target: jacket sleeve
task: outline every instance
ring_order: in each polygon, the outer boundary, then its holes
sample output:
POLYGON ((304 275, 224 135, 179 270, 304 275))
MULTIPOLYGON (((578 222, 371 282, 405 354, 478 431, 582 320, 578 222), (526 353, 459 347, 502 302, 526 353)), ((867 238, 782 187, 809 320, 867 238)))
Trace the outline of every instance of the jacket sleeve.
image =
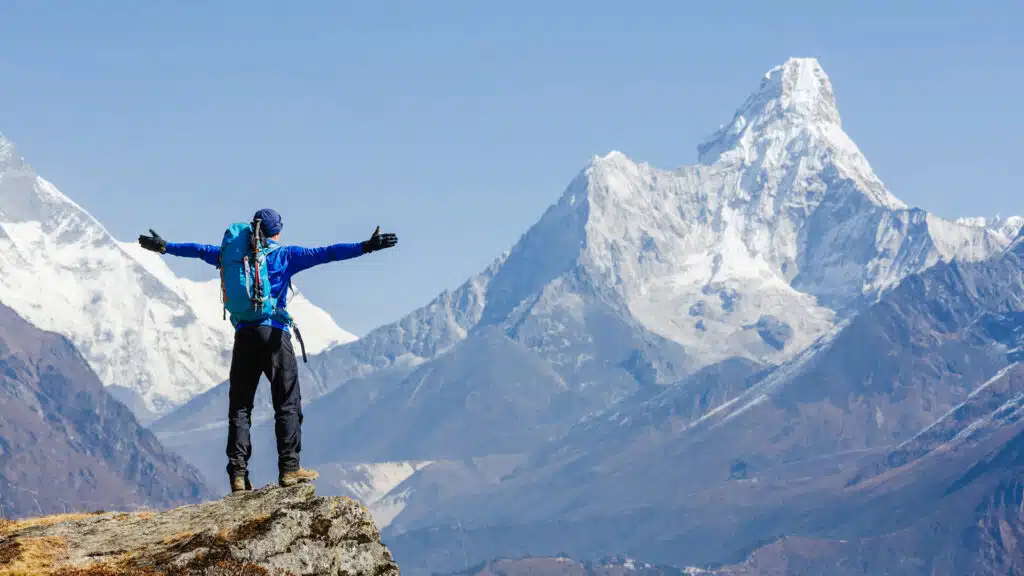
POLYGON ((168 243, 166 246, 166 253, 175 256, 200 259, 214 266, 219 266, 220 252, 220 246, 189 243, 168 243))
POLYGON ((338 261, 345 260, 361 256, 363 252, 361 243, 341 243, 324 247, 314 248, 306 248, 295 246, 289 246, 285 248, 288 258, 286 272, 289 276, 318 265, 338 261))

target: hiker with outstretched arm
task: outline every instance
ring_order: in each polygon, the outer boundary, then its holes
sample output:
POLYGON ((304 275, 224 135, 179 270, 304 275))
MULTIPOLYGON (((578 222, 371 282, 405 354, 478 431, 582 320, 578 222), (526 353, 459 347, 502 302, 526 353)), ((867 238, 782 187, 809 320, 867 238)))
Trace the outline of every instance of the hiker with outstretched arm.
POLYGON ((279 240, 283 225, 280 215, 272 209, 262 209, 255 214, 251 223, 239 223, 227 228, 221 246, 189 243, 168 243, 152 230, 150 236, 140 235, 138 241, 143 248, 162 254, 200 259, 220 269, 224 308, 236 330, 229 379, 229 404, 227 449, 228 469, 232 492, 251 490, 247 468, 252 451, 250 436, 251 414, 261 374, 265 374, 270 382, 274 409, 280 486, 288 486, 317 479, 318 473, 300 466, 302 410, 297 361, 291 340, 293 330, 305 353, 300 333, 286 310, 288 292, 292 276, 314 266, 353 258, 397 245, 396 234, 381 234, 378 227, 367 241, 355 243, 343 243, 317 248, 280 245, 279 240))

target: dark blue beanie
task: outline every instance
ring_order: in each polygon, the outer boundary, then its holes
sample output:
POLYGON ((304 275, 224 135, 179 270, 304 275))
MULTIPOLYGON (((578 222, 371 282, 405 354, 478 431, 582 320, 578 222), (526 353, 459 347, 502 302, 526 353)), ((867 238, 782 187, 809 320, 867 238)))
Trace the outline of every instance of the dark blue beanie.
POLYGON ((265 237, 272 237, 278 234, 283 227, 281 216, 275 211, 271 209, 261 209, 254 215, 253 220, 260 219, 263 233, 265 237))

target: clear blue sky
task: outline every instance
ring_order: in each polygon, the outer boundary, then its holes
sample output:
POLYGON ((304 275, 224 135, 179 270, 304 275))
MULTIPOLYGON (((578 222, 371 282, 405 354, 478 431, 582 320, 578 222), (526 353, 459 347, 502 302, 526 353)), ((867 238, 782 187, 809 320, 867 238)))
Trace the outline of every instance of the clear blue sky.
MULTIPOLYGON (((666 169, 695 161, 697 142, 727 121, 769 68, 792 56, 817 56, 832 79, 845 127, 893 192, 906 201, 946 216, 1024 213, 1019 172, 1023 163, 1024 3, 1016 1, 956 2, 747 2, 393 1, 385 2, 97 1, 0 2, 0 131, 15 141, 30 163, 125 240, 152 226, 170 240, 217 242, 224 225, 270 205, 284 214, 286 241, 308 245, 363 240, 377 224, 400 235, 398 249, 303 273, 296 281, 344 327, 359 334, 401 316, 482 269, 532 224, 592 155, 617 150, 666 169)), ((212 272, 178 261, 174 267, 190 276, 212 272)))

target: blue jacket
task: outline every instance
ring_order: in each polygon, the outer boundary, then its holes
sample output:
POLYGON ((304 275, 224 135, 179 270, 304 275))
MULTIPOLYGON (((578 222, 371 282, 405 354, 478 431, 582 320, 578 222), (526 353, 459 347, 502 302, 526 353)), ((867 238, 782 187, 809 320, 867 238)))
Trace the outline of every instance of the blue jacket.
MULTIPOLYGON (((354 258, 363 254, 361 243, 343 243, 319 248, 306 248, 295 246, 281 246, 267 255, 267 270, 271 285, 271 292, 277 299, 279 308, 285 309, 287 302, 287 293, 292 276, 302 271, 318 265, 354 258)), ((176 256, 200 259, 219 268, 220 245, 207 245, 191 243, 167 243, 166 253, 176 256)), ((269 318, 260 324, 273 326, 287 331, 289 327, 269 318)), ((245 326, 239 323, 238 329, 245 326)), ((267 241, 276 244, 272 239, 267 241)))

